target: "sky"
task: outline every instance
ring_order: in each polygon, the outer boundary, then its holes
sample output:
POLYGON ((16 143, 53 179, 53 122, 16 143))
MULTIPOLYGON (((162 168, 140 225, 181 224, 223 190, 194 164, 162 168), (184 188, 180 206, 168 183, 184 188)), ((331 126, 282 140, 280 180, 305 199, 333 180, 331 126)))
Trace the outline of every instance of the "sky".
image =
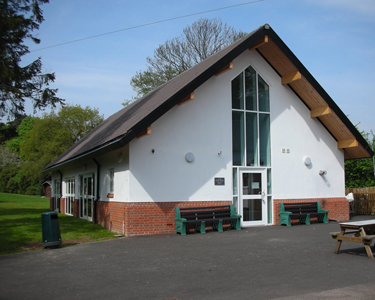
MULTIPOLYGON (((66 104, 95 107, 106 118, 122 108, 121 102, 136 95, 130 84, 130 79, 139 71, 146 69, 146 57, 152 57, 154 49, 168 40, 181 35, 184 28, 200 18, 219 18, 224 22, 238 30, 249 32, 268 23, 349 118, 354 125, 358 125, 360 131, 369 132, 375 128, 375 0, 274 0, 254 1, 245 5, 199 14, 198 13, 250 2, 249 0, 136 0, 50 0, 50 3, 41 6, 45 20, 35 33, 41 40, 40 44, 27 43, 31 52, 22 60, 25 65, 42 56, 43 70, 55 73, 56 79, 52 87, 59 89, 58 96, 66 100, 66 104), (128 28, 193 14, 195 15, 126 30, 128 28), (85 38, 99 35, 115 31, 119 32, 88 39, 85 38), (81 39, 85 39, 79 42, 66 43, 81 39), (65 44, 57 47, 51 47, 59 44, 65 44)), ((27 109, 27 114, 32 114, 31 104, 27 109)))

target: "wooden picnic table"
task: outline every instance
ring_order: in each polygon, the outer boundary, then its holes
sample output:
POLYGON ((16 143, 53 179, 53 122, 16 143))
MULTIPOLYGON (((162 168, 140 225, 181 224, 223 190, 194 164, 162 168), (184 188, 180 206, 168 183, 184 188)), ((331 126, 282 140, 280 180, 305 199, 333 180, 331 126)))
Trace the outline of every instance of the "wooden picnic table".
POLYGON ((375 239, 375 219, 373 220, 369 220, 350 222, 344 222, 339 224, 341 231, 339 232, 334 232, 330 233, 333 239, 337 240, 336 247, 334 253, 338 255, 341 245, 342 241, 348 241, 360 243, 364 245, 367 255, 369 258, 373 259, 373 253, 370 246, 373 239, 375 239))

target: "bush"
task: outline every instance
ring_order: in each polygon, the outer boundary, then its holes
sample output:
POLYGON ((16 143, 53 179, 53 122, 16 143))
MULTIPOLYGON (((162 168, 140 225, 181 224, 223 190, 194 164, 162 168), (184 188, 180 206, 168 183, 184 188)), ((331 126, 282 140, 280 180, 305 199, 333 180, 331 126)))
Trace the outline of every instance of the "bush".
POLYGON ((18 166, 8 164, 0 168, 0 192, 12 193, 17 193, 17 192, 19 188, 17 181, 12 178, 16 176, 20 169, 20 167, 18 166))

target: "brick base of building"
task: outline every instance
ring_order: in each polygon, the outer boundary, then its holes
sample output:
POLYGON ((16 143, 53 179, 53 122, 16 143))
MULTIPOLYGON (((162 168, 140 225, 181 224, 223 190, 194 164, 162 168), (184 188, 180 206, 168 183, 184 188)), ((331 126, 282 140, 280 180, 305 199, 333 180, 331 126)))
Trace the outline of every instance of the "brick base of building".
POLYGON ((185 208, 192 207, 198 207, 222 205, 227 205, 233 203, 230 201, 213 201, 197 202, 174 202, 152 203, 135 203, 109 202, 99 201, 97 204, 97 220, 99 224, 111 231, 123 234, 126 236, 152 235, 174 233, 175 231, 175 207, 185 208))
MULTIPOLYGON (((232 204, 232 201, 215 201, 191 202, 133 203, 97 201, 96 204, 96 221, 102 226, 110 231, 123 234, 127 236, 153 235, 162 234, 169 234, 175 232, 175 215, 174 211, 175 207, 185 208, 192 207, 200 207, 232 204)), ((320 201, 322 209, 329 210, 328 218, 340 221, 349 220, 349 204, 348 199, 344 198, 337 198, 287 199, 279 200, 275 199, 273 202, 273 209, 274 225, 278 225, 280 221, 279 212, 279 202, 286 203, 313 202, 320 201)), ((79 217, 79 200, 74 200, 73 217, 79 217)), ((59 202, 59 208, 61 213, 65 213, 65 199, 61 198, 59 202)), ((50 204, 51 211, 55 209, 54 204, 54 199, 51 197, 50 204)))
POLYGON ((285 199, 281 200, 273 199, 273 207, 274 225, 279 225, 280 221, 279 210, 279 203, 308 203, 315 202, 319 201, 321 205, 322 209, 328 210, 329 211, 328 215, 328 219, 333 219, 339 221, 344 221, 349 220, 349 201, 345 197, 341 198, 323 198, 301 199, 285 199))

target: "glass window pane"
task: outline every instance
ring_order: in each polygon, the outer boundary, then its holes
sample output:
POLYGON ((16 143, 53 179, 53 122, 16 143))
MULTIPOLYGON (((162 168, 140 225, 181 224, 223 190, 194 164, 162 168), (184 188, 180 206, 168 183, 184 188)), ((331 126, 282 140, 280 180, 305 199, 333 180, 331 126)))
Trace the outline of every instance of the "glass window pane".
POLYGON ((93 199, 89 198, 87 200, 87 215, 88 217, 92 217, 92 200, 93 199))
POLYGON ((238 195, 237 181, 238 177, 237 175, 238 171, 237 173, 237 168, 234 168, 233 171, 233 195, 238 195))
POLYGON ((246 113, 246 165, 249 166, 258 166, 258 136, 257 131, 258 133, 257 120, 257 114, 255 113, 246 113))
POLYGON ((259 129, 260 151, 260 165, 263 166, 269 166, 271 165, 270 154, 270 115, 266 114, 259 114, 259 129))
POLYGON ((272 194, 271 176, 271 169, 267 169, 267 191, 268 195, 272 194))
POLYGON ((250 67, 248 67, 245 71, 245 86, 246 106, 246 110, 251 110, 256 111, 257 109, 256 88, 256 73, 254 69, 250 67))
POLYGON ((268 198, 267 203, 268 201, 268 213, 267 211, 268 219, 268 224, 272 224, 272 197, 270 196, 266 197, 268 198))
POLYGON ((236 77, 236 78, 232 80, 232 108, 235 109, 242 109, 244 108, 244 104, 243 85, 243 72, 236 77))
POLYGON ((269 93, 269 87, 265 82, 259 75, 258 77, 258 83, 259 101, 259 111, 268 112, 270 112, 269 93))
POLYGON ((243 112, 233 111, 232 114, 232 139, 233 154, 232 152, 233 160, 233 165, 242 166, 244 165, 244 114, 243 112))
POLYGON ((261 194, 262 189, 261 174, 262 173, 243 173, 243 183, 242 181, 243 187, 243 195, 257 195, 261 194))
POLYGON ((237 213, 238 213, 238 197, 233 197, 233 204, 234 212, 237 213))
POLYGON ((262 207, 263 207, 262 203, 262 199, 245 199, 247 200, 243 200, 243 221, 257 221, 262 220, 262 207))

